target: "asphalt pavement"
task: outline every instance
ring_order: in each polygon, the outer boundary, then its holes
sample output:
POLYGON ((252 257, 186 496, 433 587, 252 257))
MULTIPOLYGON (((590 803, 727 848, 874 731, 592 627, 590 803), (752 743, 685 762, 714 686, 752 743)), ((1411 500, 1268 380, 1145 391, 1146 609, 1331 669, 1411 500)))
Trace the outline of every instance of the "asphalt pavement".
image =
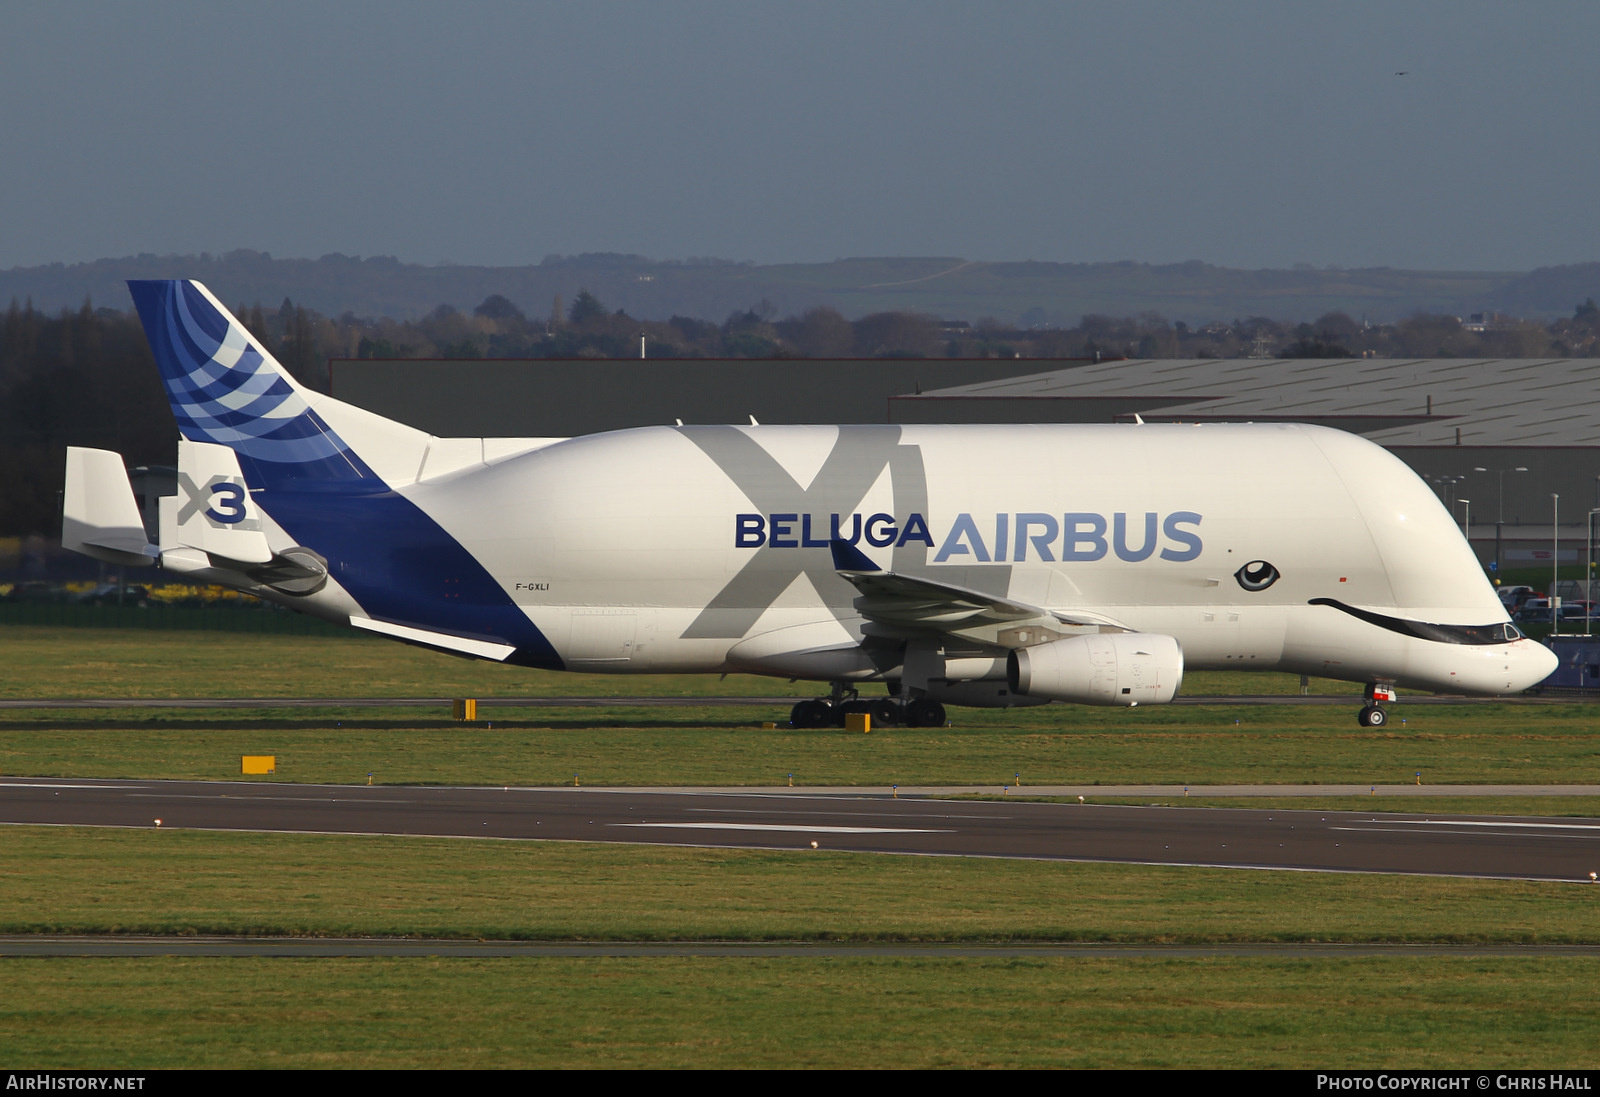
POLYGON ((273 782, 210 782, 0 778, 0 823, 368 835, 408 835, 497 840, 547 840, 784 850, 803 856, 818 850, 887 854, 989 857, 1336 872, 1371 872, 1567 881, 1593 887, 1591 873, 1600 872, 1600 819, 1148 806, 896 796, 893 790, 493 788, 304 785, 273 782))

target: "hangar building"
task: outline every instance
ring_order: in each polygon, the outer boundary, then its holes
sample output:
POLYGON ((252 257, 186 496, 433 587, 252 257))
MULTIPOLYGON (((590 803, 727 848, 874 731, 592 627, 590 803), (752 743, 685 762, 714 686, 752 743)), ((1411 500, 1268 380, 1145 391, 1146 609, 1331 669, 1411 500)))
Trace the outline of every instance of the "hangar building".
POLYGON ((1591 509, 1600 509, 1600 401, 1587 393, 1600 376, 1600 361, 1580 359, 1510 359, 944 360, 337 360, 329 364, 335 396, 437 434, 452 436, 565 436, 671 421, 793 423, 1079 423, 1132 421, 1135 415, 1152 422, 1278 421, 1318 423, 1364 435, 1391 450, 1433 485, 1459 522, 1470 523, 1470 540, 1482 559, 1517 568, 1582 559, 1591 509))

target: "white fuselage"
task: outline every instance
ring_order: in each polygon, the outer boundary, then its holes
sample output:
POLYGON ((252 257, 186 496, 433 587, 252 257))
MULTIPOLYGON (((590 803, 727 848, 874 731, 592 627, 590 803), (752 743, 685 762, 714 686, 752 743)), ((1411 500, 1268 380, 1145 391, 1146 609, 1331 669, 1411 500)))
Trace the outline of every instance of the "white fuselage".
POLYGON ((1404 621, 1475 627, 1506 622, 1506 613, 1452 519, 1427 486, 1393 455, 1349 433, 1303 425, 1137 425, 1091 426, 815 426, 643 428, 567 440, 495 463, 396 486, 480 561, 573 670, 706 672, 767 666, 738 652, 812 649, 858 640, 865 624, 853 605, 858 594, 833 568, 826 540, 835 529, 881 567, 1178 639, 1187 668, 1271 669, 1442 691, 1493 694, 1524 689, 1549 673, 1549 652, 1528 640, 1468 644, 1419 639, 1310 600, 1325 599, 1404 621), (1264 589, 1248 590, 1236 573, 1264 561, 1280 576, 1264 589))

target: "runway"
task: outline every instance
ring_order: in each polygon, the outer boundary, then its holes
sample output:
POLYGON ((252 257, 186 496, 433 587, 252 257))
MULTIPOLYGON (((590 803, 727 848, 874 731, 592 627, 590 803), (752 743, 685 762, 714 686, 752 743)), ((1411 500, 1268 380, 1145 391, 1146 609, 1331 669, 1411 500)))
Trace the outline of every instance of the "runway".
POLYGON ((1600 867, 1600 819, 1576 819, 1164 807, 934 799, 896 799, 855 790, 838 796, 809 791, 473 788, 386 786, 326 786, 273 783, 0 778, 0 823, 157 828, 217 830, 567 841, 789 850, 802 857, 816 850, 893 854, 1038 859, 1334 872, 1371 872, 1584 882, 1600 867))

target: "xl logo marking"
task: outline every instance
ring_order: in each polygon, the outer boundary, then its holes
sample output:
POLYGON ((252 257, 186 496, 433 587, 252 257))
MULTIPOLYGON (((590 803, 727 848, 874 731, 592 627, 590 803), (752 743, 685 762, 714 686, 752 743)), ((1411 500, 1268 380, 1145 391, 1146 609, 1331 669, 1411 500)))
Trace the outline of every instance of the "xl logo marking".
MULTIPOLYGON (((890 474, 894 514, 927 514, 927 479, 919 446, 901 444, 900 426, 839 426, 836 443, 809 486, 803 489, 779 462, 742 429, 730 426, 683 426, 676 429, 704 452, 753 504, 752 511, 778 520, 778 545, 772 545, 769 524, 766 544, 753 547, 752 556, 682 634, 684 639, 743 637, 765 611, 802 574, 841 620, 853 614, 852 603, 858 592, 837 574, 828 551, 788 551, 786 543, 807 533, 800 515, 853 515, 887 466, 890 474)), ((924 529, 921 537, 897 538, 890 569, 908 575, 925 571, 930 542, 924 529)), ((983 576, 967 575, 967 582, 1003 592, 1009 582, 1009 565, 983 576)), ((821 523, 809 531, 813 542, 820 539, 821 523)))
POLYGON ((247 490, 242 479, 220 474, 211 477, 204 485, 199 485, 188 473, 179 473, 179 489, 186 498, 178 513, 177 521, 180 528, 199 515, 214 527, 256 531, 260 529, 259 521, 248 517, 247 490))

